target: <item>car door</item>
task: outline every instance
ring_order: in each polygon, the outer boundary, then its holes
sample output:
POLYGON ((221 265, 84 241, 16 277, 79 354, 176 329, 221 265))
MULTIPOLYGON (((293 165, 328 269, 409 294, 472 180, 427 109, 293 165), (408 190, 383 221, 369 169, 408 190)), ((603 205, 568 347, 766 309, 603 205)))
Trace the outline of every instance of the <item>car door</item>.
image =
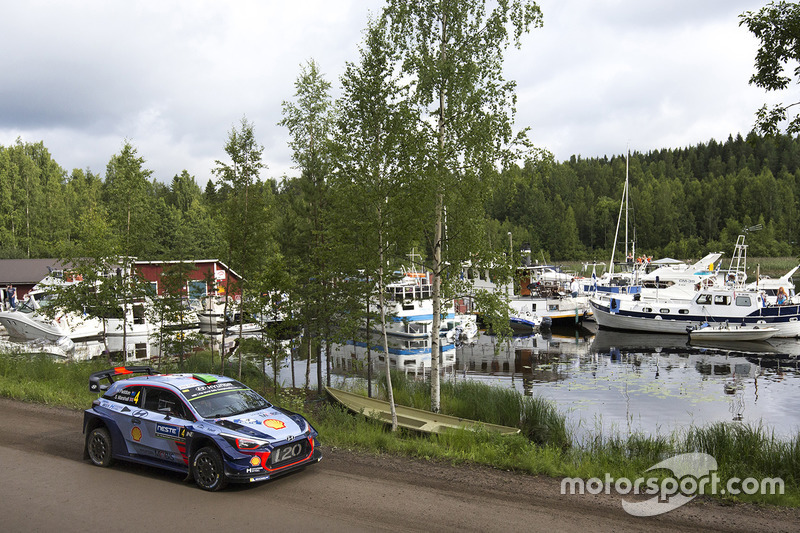
POLYGON ((106 407, 112 411, 112 417, 118 428, 125 442, 128 454, 133 455, 140 455, 142 451, 142 433, 141 421, 148 413, 142 409, 143 399, 143 385, 132 385, 120 389, 112 396, 107 396, 103 399, 110 400, 106 407))
POLYGON ((174 392, 166 388, 153 386, 146 386, 144 392, 144 401, 143 408, 148 414, 140 420, 145 444, 148 449, 147 454, 159 460, 182 465, 188 465, 188 458, 186 454, 186 427, 194 421, 194 416, 180 397, 174 392))

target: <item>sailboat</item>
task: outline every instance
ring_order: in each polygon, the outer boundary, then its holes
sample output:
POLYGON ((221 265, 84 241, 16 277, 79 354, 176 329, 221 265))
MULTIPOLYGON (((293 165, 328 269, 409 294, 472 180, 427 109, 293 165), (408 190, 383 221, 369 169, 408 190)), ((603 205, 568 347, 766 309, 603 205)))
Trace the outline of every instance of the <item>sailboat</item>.
POLYGON ((598 277, 594 269, 590 278, 585 278, 584 287, 584 292, 591 293, 601 292, 623 294, 635 294, 641 292, 640 277, 646 265, 632 261, 635 256, 635 237, 629 242, 629 148, 626 154, 626 173, 619 213, 615 232, 614 243, 607 271, 598 277), (625 222, 624 228, 625 234, 625 263, 615 263, 615 257, 623 213, 625 222), (619 264, 626 265, 623 270, 615 271, 615 266, 619 264), (632 247, 630 254, 628 246, 630 242, 632 247))

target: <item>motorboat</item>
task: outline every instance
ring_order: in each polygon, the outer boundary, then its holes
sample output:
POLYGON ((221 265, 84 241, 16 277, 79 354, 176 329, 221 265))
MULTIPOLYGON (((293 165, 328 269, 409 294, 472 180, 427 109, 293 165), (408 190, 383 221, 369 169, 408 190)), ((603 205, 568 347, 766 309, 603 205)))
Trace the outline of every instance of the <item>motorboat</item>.
POLYGON ((691 328, 698 329, 703 323, 716 324, 728 323, 761 328, 776 328, 775 337, 800 337, 800 304, 777 305, 768 303, 761 292, 746 287, 746 247, 743 234, 737 240, 730 270, 725 271, 726 282, 703 285, 695 292, 682 295, 665 290, 655 297, 641 295, 596 294, 590 300, 595 319, 601 327, 627 330, 685 334, 691 328))
MULTIPOLYGON (((420 272, 413 268, 403 268, 397 273, 399 278, 385 286, 385 299, 387 323, 387 333, 408 338, 425 338, 430 336, 433 319, 433 290, 430 273, 420 272)), ((446 325, 448 321, 455 321, 455 311, 452 301, 447 308, 442 309, 442 325, 446 325)), ((381 326, 379 321, 372 321, 372 331, 379 331, 381 326)))
POLYGON ((747 326, 749 325, 731 324, 727 322, 713 325, 706 323, 688 330, 689 340, 700 341, 760 341, 769 339, 776 335, 779 329, 775 327, 760 327, 756 325, 747 326))
POLYGON ((4 326, 10 337, 19 340, 28 341, 40 339, 60 345, 65 343, 64 338, 76 342, 98 339, 102 335, 103 325, 100 319, 72 313, 60 313, 51 319, 41 312, 41 307, 48 299, 42 291, 31 291, 15 310, 0 312, 0 323, 4 326))
POLYGON ((789 298, 793 300, 795 296, 795 285, 793 277, 800 265, 793 268, 783 275, 778 278, 771 278, 768 276, 758 276, 756 281, 751 282, 747 285, 748 289, 763 291, 770 302, 776 302, 778 292, 782 287, 787 291, 789 298))
POLYGON ((534 272, 528 267, 519 267, 517 277, 521 281, 518 289, 508 296, 508 302, 511 312, 511 321, 520 324, 529 324, 534 327, 543 325, 573 325, 578 324, 591 315, 591 311, 587 295, 581 294, 573 296, 569 286, 571 278, 563 282, 552 283, 535 278, 534 272))
POLYGON ((461 341, 470 341, 476 337, 479 332, 476 316, 471 314, 455 314, 454 318, 444 321, 441 326, 440 335, 441 336, 452 342, 461 341))

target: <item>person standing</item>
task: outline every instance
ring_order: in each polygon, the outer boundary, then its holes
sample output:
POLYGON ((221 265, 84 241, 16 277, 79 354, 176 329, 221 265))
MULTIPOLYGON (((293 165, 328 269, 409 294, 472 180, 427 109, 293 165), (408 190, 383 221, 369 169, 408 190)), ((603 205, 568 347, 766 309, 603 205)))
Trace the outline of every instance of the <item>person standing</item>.
POLYGON ((7 294, 10 307, 12 310, 16 310, 16 290, 12 285, 8 285, 7 290, 7 294))
POLYGON ((777 305, 781 305, 789 303, 788 302, 788 296, 784 288, 785 287, 780 287, 777 293, 777 302, 776 300, 777 305))

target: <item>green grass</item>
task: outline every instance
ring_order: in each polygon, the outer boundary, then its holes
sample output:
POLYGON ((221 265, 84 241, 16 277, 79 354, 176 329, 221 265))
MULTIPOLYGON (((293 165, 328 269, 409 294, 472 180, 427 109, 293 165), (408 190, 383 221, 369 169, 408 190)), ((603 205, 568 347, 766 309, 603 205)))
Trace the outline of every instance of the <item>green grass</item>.
MULTIPOLYGON (((563 416, 552 403, 540 398, 522 396, 514 391, 474 382, 442 383, 441 400, 442 412, 491 423, 521 427, 522 433, 514 436, 503 436, 485 431, 454 431, 431 435, 402 430, 392 434, 388 425, 349 413, 345 408, 307 391, 283 389, 273 395, 272 384, 252 363, 243 366, 242 380, 278 405, 304 414, 320 433, 321 443, 330 447, 443 461, 458 464, 474 463, 530 474, 557 477, 603 478, 607 472, 613 478, 625 477, 632 480, 643 476, 651 466, 676 454, 690 452, 705 452, 717 459, 719 479, 781 477, 785 484, 785 495, 719 496, 730 500, 766 503, 795 507, 800 506, 800 434, 784 441, 763 427, 734 423, 720 423, 659 436, 605 436, 598 432, 580 446, 574 445, 563 416)), ((96 396, 88 391, 88 374, 109 367, 107 362, 56 362, 46 356, 0 355, 0 395, 15 399, 80 409, 86 408, 96 396)), ((392 374, 395 403, 428 409, 430 402, 427 383, 404 378, 404 374, 392 374)), ((184 372, 218 372, 218 360, 213 366, 207 353, 186 359, 184 372)), ((239 365, 230 365, 225 374, 237 375, 239 365)), ((177 370, 164 364, 162 371, 177 370)))

